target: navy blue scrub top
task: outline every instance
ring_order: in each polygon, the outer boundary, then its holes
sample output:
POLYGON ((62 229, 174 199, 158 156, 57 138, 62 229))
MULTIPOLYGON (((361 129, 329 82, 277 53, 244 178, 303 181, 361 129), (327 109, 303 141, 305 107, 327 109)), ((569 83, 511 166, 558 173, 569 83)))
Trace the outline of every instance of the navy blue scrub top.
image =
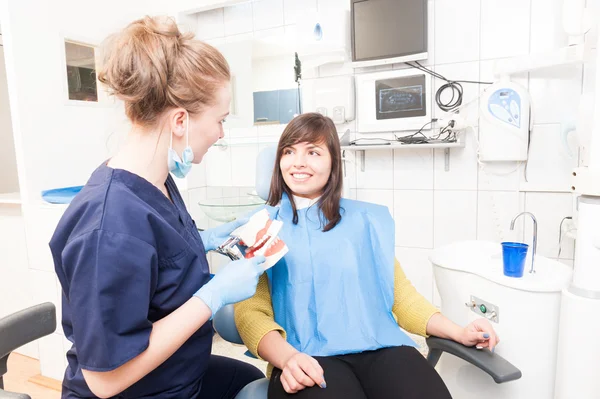
MULTIPOLYGON (((160 320, 189 300, 198 289, 209 280, 209 270, 204 247, 195 225, 171 176, 165 183, 173 203, 155 186, 141 177, 124 170, 108 168, 104 163, 93 174, 83 189, 73 200, 60 221, 50 243, 56 271, 63 291, 62 322, 65 336, 74 344, 67 354, 68 365, 63 382, 63 398, 94 398, 83 377, 82 370, 109 371, 119 367, 147 349, 153 322, 160 320)), ((119 395, 118 398, 197 398, 210 355, 212 342, 212 322, 206 322, 184 345, 159 367, 119 395)))

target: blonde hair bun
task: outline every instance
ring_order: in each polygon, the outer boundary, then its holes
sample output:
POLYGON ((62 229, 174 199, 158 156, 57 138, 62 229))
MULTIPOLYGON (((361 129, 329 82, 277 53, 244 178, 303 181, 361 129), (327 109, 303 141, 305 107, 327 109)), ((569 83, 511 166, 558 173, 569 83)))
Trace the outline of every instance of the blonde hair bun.
POLYGON ((108 89, 109 93, 124 101, 126 113, 132 122, 144 125, 153 124, 162 112, 173 107, 181 107, 193 113, 201 110, 203 106, 213 104, 216 90, 230 79, 229 67, 223 55, 215 48, 203 42, 194 39, 191 33, 181 33, 175 21, 168 17, 151 17, 147 16, 131 23, 121 31, 109 37, 105 46, 103 63, 97 77, 108 89))

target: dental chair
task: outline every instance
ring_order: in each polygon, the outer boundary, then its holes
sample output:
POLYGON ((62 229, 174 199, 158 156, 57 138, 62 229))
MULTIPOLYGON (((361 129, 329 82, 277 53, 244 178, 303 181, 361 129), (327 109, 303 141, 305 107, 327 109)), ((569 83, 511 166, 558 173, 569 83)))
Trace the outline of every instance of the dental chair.
POLYGON ((0 399, 32 399, 28 394, 8 392, 4 390, 3 377, 7 372, 7 364, 8 358, 12 351, 24 345, 54 332, 56 328, 56 314, 54 304, 47 302, 20 311, 0 319, 0 399))
MULTIPOLYGON (((522 375, 521 371, 502 357, 487 350, 479 350, 473 347, 468 347, 451 340, 434 337, 429 337, 426 341, 429 349, 427 360, 434 368, 444 352, 462 359, 490 375, 497 384, 504 383, 519 379, 522 375)), ((271 146, 264 149, 258 154, 256 172, 256 192, 265 202, 268 197, 277 147, 271 146)), ((213 327, 223 339, 234 344, 244 345, 234 321, 234 308, 232 304, 222 308, 215 316, 213 320, 213 327)), ((253 382, 244 387, 236 397, 236 399, 266 399, 269 381, 265 378, 253 382)))

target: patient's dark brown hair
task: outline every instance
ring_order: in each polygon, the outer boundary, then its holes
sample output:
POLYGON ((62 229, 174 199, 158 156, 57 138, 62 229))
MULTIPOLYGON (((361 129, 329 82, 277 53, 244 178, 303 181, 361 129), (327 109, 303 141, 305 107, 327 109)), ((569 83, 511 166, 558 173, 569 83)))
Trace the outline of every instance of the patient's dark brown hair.
POLYGON ((298 218, 296 205, 292 199, 292 193, 289 187, 285 184, 280 167, 280 162, 284 149, 299 143, 325 144, 331 156, 331 172, 318 203, 319 208, 325 218, 323 232, 329 231, 334 228, 341 219, 340 206, 340 201, 342 194, 343 181, 340 143, 334 123, 331 119, 318 113, 305 113, 294 118, 286 127, 278 143, 277 152, 271 183, 269 197, 267 203, 272 206, 276 206, 280 201, 284 192, 289 196, 293 211, 293 223, 298 224, 298 218))

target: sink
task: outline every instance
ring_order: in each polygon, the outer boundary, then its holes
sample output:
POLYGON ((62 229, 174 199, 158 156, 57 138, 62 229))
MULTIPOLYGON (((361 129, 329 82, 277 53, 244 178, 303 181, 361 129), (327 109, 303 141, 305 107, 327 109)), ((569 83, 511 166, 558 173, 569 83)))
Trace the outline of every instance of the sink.
POLYGON ((474 274, 504 286, 520 290, 535 292, 559 292, 568 285, 572 278, 572 269, 557 261, 538 255, 535 260, 535 274, 529 274, 529 267, 531 260, 529 252, 525 265, 525 271, 522 278, 507 277, 503 273, 502 246, 498 243, 482 241, 463 241, 439 248, 433 251, 430 257, 432 263, 440 267, 474 274))
POLYGON ((260 197, 253 195, 243 195, 241 196, 223 197, 219 198, 205 199, 198 202, 198 204, 203 212, 212 220, 220 222, 230 222, 241 216, 261 207, 266 203, 260 197))

